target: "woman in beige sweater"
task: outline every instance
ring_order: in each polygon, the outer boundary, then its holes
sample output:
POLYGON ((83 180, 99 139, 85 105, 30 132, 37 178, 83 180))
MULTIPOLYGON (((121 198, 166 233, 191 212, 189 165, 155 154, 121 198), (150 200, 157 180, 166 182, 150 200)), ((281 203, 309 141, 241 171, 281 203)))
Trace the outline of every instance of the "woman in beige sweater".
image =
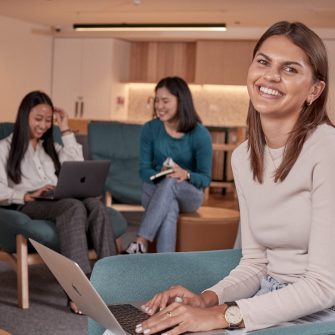
POLYGON ((172 327, 167 333, 173 335, 189 331, 201 331, 224 328, 245 328, 249 331, 276 325, 316 313, 326 313, 335 319, 335 245, 334 241, 335 231, 335 131, 325 111, 328 93, 328 67, 326 50, 320 38, 302 23, 279 22, 270 27, 259 40, 254 50, 253 60, 248 72, 247 85, 250 101, 247 123, 248 127, 248 139, 234 151, 232 162, 240 208, 243 256, 238 266, 224 279, 199 295, 178 286, 158 294, 142 307, 152 317, 135 328, 137 333, 151 334, 172 327))

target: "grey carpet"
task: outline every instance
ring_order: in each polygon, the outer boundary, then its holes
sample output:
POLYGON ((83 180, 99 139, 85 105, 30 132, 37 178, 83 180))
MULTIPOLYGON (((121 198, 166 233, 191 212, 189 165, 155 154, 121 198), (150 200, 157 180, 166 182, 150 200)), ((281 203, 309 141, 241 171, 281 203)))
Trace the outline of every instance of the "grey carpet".
POLYGON ((14 335, 52 335, 68 334, 77 335, 83 335, 87 334, 87 317, 83 316, 78 316, 70 313, 66 306, 67 302, 66 296, 51 273, 45 265, 35 265, 29 267, 30 291, 30 309, 23 310, 17 307, 16 274, 13 270, 4 263, 0 262, 0 328, 5 330, 14 335))
MULTIPOLYGON (((35 265, 29 267, 30 293, 30 309, 24 310, 17 307, 16 273, 7 264, 0 261, 0 329, 4 329, 14 335, 70 335, 83 335, 87 334, 87 317, 75 315, 69 312, 66 306, 67 300, 64 293, 54 277, 45 265, 35 265)), ((127 233, 123 236, 122 241, 123 248, 126 248, 130 242, 134 240, 142 214, 143 213, 125 213, 129 226, 127 233)))

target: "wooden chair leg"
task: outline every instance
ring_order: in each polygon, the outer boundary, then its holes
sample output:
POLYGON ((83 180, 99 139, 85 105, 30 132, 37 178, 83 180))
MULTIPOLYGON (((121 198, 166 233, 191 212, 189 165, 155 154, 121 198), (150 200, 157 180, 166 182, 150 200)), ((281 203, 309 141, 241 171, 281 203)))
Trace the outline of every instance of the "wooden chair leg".
POLYGON ((204 201, 207 201, 209 199, 210 187, 209 186, 205 188, 204 191, 204 201))
POLYGON ((122 251, 122 240, 121 238, 117 238, 115 241, 116 249, 116 251, 119 255, 122 251))
POLYGON ((27 241, 23 235, 20 234, 16 236, 17 273, 17 280, 18 302, 18 306, 24 309, 29 308, 29 290, 28 267, 28 250, 27 241))

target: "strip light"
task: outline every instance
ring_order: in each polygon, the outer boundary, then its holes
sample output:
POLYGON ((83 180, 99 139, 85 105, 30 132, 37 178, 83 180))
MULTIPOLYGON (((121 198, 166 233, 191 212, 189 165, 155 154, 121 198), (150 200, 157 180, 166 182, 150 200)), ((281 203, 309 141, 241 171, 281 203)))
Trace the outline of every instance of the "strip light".
POLYGON ((73 29, 77 31, 104 31, 127 32, 132 32, 137 31, 148 32, 157 31, 155 32, 164 31, 208 31, 226 31, 226 25, 223 23, 214 23, 206 24, 199 23, 195 24, 73 24, 73 29))

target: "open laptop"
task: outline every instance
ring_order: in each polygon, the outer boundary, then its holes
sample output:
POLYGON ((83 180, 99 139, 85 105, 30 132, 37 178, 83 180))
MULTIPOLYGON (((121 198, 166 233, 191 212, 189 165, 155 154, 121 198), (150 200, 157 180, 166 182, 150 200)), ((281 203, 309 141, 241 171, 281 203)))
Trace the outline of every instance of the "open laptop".
MULTIPOLYGON (((140 302, 132 304, 111 305, 107 306, 79 266, 78 264, 45 246, 29 238, 30 241, 59 283, 71 299, 83 313, 93 319, 107 329, 112 335, 123 335, 128 334, 135 335, 135 326, 148 318, 148 315, 139 309, 140 302)), ((193 334, 229 334, 229 331, 221 330, 216 331, 192 333, 193 334)))
POLYGON ((35 199, 44 200, 56 200, 66 198, 82 198, 97 197, 102 195, 106 178, 110 164, 110 160, 86 160, 82 161, 66 161, 62 163, 57 185, 53 190, 44 193, 35 199))

